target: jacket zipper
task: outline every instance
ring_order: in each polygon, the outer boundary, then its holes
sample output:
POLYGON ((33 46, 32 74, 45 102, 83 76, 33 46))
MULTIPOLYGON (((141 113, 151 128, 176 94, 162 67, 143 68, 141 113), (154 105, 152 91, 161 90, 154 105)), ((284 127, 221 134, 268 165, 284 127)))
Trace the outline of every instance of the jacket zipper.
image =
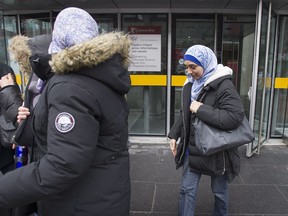
POLYGON ((224 175, 226 170, 225 165, 225 152, 223 150, 223 159, 224 163, 222 175, 224 175))

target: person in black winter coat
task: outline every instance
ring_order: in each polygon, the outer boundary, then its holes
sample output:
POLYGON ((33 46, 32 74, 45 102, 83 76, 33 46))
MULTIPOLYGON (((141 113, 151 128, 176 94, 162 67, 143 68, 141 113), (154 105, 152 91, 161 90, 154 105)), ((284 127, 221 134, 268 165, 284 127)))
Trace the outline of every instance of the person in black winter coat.
POLYGON ((31 148, 34 144, 34 140, 32 131, 31 118, 27 118, 27 116, 22 115, 23 111, 27 115, 26 108, 30 109, 29 110, 29 114, 33 113, 33 110, 38 101, 44 87, 46 83, 53 75, 51 68, 48 62, 51 60, 51 55, 47 53, 49 46, 52 40, 52 36, 49 34, 44 34, 42 35, 38 35, 31 38, 21 35, 14 36, 11 40, 9 46, 9 50, 11 55, 18 64, 21 71, 27 82, 25 86, 24 95, 24 105, 19 108, 17 120, 20 124, 18 129, 24 132, 21 136, 21 140, 16 140, 18 145, 23 145, 29 147, 30 159, 33 160, 33 158, 38 157, 37 151, 35 148, 32 156, 32 148, 31 148), (26 119, 25 122, 22 120, 26 119))
POLYGON ((187 81, 184 86, 182 91, 182 105, 179 117, 172 127, 169 133, 171 151, 175 157, 176 168, 183 166, 183 170, 180 194, 179 199, 179 215, 182 216, 194 215, 196 195, 200 179, 202 174, 211 176, 211 188, 215 198, 213 215, 225 216, 228 215, 228 182, 230 182, 240 173, 240 157, 237 147, 208 156, 203 156, 197 149, 195 145, 194 131, 192 123, 196 117, 210 125, 225 130, 230 130, 238 127, 241 123, 244 117, 244 110, 242 102, 232 82, 232 69, 217 63, 217 58, 211 49, 202 45, 194 45, 187 50, 184 56, 184 63, 187 69, 187 81), (199 102, 199 98, 206 92, 206 96, 203 102, 199 102), (179 145, 175 142, 180 138, 179 145))
MULTIPOLYGON (((0 114, 2 118, 1 123, 5 124, 9 122, 16 126, 16 118, 18 110, 22 103, 22 99, 20 89, 16 81, 14 72, 11 67, 3 63, 0 63, 0 114)), ((3 175, 15 168, 15 163, 14 156, 15 152, 11 145, 7 146, 0 142, 0 170, 3 175)), ((0 216, 8 216, 12 215, 12 209, 0 209, 0 216)))
MULTIPOLYGON (((46 83, 52 76, 51 68, 48 62, 51 60, 51 55, 47 52, 52 39, 51 34, 44 34, 42 35, 38 35, 31 38, 21 35, 14 36, 9 43, 9 50, 12 57, 18 64, 21 71, 27 82, 24 92, 24 105, 18 108, 18 112, 17 121, 19 124, 17 132, 22 134, 15 141, 17 145, 28 147, 30 157, 29 158, 29 163, 40 157, 38 151, 37 145, 36 145, 32 129, 32 120, 31 116, 33 113, 34 108, 38 101, 44 87, 46 83)), ((28 205, 19 205, 15 210, 15 216, 24 216, 29 215, 37 211, 36 202, 28 205)))
MULTIPOLYGON (((20 88, 16 82, 14 72, 11 67, 3 63, 0 63, 0 78, 1 76, 0 85, 0 113, 4 118, 7 122, 9 121, 16 125, 16 120, 18 109, 22 104, 22 100, 20 88)), ((11 146, 3 146, 1 143, 0 150, 0 171, 4 174, 9 171, 14 169, 15 166, 14 161, 14 151, 11 146)))
POLYGON ((130 44, 129 36, 119 32, 106 33, 99 36, 97 22, 85 11, 78 8, 68 8, 61 11, 56 18, 52 35, 52 41, 49 48, 52 58, 50 64, 55 75, 48 81, 36 105, 32 118, 35 141, 42 155, 39 159, 0 178, 0 207, 5 207, 31 203, 37 201, 38 216, 66 215, 83 216, 125 216, 129 215, 130 201, 130 170, 129 153, 127 148, 128 136, 128 116, 129 110, 125 97, 131 86, 130 76, 128 71, 130 44))

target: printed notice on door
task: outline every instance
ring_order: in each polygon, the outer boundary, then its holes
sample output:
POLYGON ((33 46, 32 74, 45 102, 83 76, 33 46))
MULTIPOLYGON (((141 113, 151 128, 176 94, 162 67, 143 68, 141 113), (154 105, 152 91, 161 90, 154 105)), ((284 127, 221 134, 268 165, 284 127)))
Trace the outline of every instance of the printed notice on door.
POLYGON ((136 71, 147 72, 145 71, 154 72, 161 72, 161 27, 153 26, 149 27, 143 26, 130 26, 128 29, 132 43, 130 49, 131 63, 128 69, 130 71, 136 71))

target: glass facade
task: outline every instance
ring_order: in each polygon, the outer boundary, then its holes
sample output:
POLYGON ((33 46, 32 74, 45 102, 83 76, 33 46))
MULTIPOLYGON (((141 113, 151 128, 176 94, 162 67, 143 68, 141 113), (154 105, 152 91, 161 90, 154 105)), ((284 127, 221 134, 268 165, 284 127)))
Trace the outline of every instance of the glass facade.
MULTIPOLYGON (((133 61, 129 70, 132 82, 132 89, 127 95, 127 100, 130 108, 129 123, 129 134, 136 136, 160 136, 165 137, 180 112, 182 87, 186 79, 182 62, 183 55, 188 48, 195 44, 203 44, 214 50, 220 63, 233 68, 233 82, 239 93, 244 104, 245 114, 253 124, 254 131, 257 138, 255 145, 272 137, 284 138, 287 133, 287 128, 288 70, 287 58, 288 42, 288 17, 283 15, 269 17, 271 13, 263 6, 262 14, 258 61, 254 63, 257 35, 257 15, 255 14, 173 13, 91 13, 99 25, 99 33, 109 32, 120 29, 128 33, 134 41, 132 45, 133 50, 131 54, 133 61), (253 88, 255 78, 257 87, 253 88), (257 63, 257 71, 253 70, 257 63), (255 98, 255 103, 251 103, 255 98), (268 32, 268 23, 270 28, 268 32)), ((17 66, 11 61, 7 49, 10 39, 18 33, 30 37, 42 34, 51 33, 51 28, 58 12, 52 12, 22 15, 0 15, 1 32, 0 51, 0 61, 7 63, 17 72, 17 66)))
POLYGON ((224 15, 223 29, 222 64, 226 65, 233 69, 233 82, 240 95, 244 105, 245 114, 249 120, 250 103, 249 92, 252 85, 253 62, 253 58, 254 44, 256 19, 255 15, 224 15))
POLYGON ((48 13, 40 13, 42 14, 38 14, 22 15, 20 17, 20 22, 21 34, 26 36, 28 37, 32 37, 43 34, 47 34, 51 33, 50 16, 50 14, 48 13))
POLYGON ((254 129, 255 138, 254 145, 257 146, 259 142, 260 144, 265 138, 265 134, 264 134, 262 129, 265 128, 264 121, 262 121, 263 115, 263 110, 265 107, 263 106, 266 101, 265 94, 266 82, 265 84, 266 78, 266 54, 267 46, 269 45, 267 36, 268 28, 268 24, 269 12, 267 8, 263 7, 261 21, 260 47, 259 58, 258 68, 257 75, 257 84, 255 109, 254 124, 254 129))
POLYGON ((183 58, 184 54, 189 47, 197 44, 201 44, 207 46, 213 50, 215 45, 215 15, 211 14, 203 15, 194 15, 180 14, 176 14, 172 16, 172 66, 171 71, 172 79, 180 79, 176 84, 172 84, 171 89, 171 111, 170 122, 172 127, 174 122, 177 118, 179 114, 181 105, 181 93, 182 87, 186 78, 185 73, 186 68, 183 64, 183 58))
POLYGON ((167 76, 167 30, 168 18, 167 14, 122 14, 121 26, 123 31, 128 32, 137 40, 136 44, 134 46, 132 55, 136 55, 137 61, 132 63, 132 66, 129 70, 132 77, 132 85, 133 83, 133 78, 135 81, 140 80, 140 83, 132 87, 127 96, 128 103, 130 108, 129 123, 129 131, 131 135, 165 135, 166 131, 166 109, 167 105, 166 98, 166 94, 167 86, 165 82, 163 83, 159 82, 162 78, 167 76), (155 66, 155 68, 151 69, 144 64, 149 60, 153 61, 152 57, 159 58, 159 62, 150 67, 155 66), (157 54, 144 46, 152 45, 152 40, 157 40, 158 46, 154 45, 157 54), (145 51, 137 51, 139 47, 145 51), (149 53, 156 56, 150 57, 149 58, 149 53), (156 55, 160 52, 160 56, 156 55), (155 83, 151 81, 155 79, 155 83))
POLYGON ((269 121, 271 118, 271 111, 270 113, 271 106, 272 90, 272 83, 273 69, 274 65, 273 61, 275 53, 274 51, 275 49, 276 29, 276 16, 272 16, 270 20, 270 33, 268 33, 269 37, 269 42, 270 40, 269 46, 266 62, 266 70, 265 91, 265 101, 263 105, 264 109, 263 112, 263 123, 262 132, 265 137, 265 138, 269 139, 269 134, 270 130, 269 125, 269 121))
POLYGON ((271 137, 282 137, 285 131, 287 132, 287 120, 285 125, 285 119, 287 119, 288 113, 287 101, 288 99, 288 80, 287 82, 288 76, 288 16, 281 16, 279 23, 279 31, 278 48, 276 64, 275 78, 274 95, 272 118, 271 131, 271 137))
POLYGON ((117 14, 92 14, 92 16, 96 21, 98 25, 99 33, 111 32, 117 29, 117 14))
POLYGON ((17 35, 18 31, 17 30, 17 21, 16 16, 5 16, 1 15, 0 18, 0 39, 1 37, 0 44, 0 61, 7 64, 10 62, 10 58, 8 52, 8 44, 10 39, 16 35, 17 35))

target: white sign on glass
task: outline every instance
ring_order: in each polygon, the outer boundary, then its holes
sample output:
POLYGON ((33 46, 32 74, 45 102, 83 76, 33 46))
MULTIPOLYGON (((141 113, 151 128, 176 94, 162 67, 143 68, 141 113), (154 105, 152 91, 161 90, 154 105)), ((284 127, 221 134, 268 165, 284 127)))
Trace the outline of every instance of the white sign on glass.
POLYGON ((159 32, 159 28, 155 27, 145 27, 130 27, 131 32, 130 37, 132 42, 130 50, 131 63, 128 69, 130 71, 139 71, 143 72, 147 71, 150 72, 152 71, 157 72, 161 72, 161 33, 159 32))

